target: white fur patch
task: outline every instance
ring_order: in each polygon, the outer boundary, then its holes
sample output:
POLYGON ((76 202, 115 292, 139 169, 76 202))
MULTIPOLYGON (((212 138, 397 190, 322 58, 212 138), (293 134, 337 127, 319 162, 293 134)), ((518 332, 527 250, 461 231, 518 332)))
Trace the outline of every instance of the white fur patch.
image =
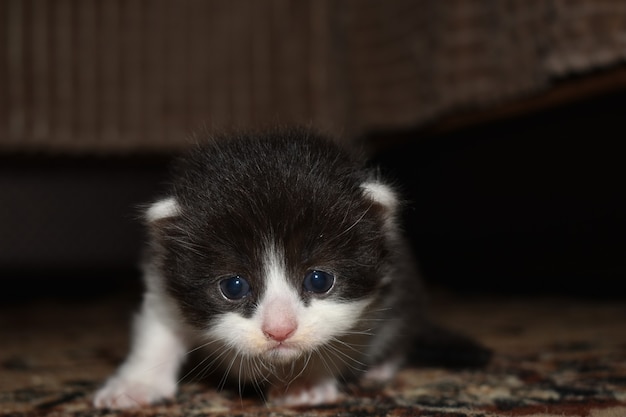
POLYGON ((277 386, 274 392, 270 391, 270 395, 274 404, 282 406, 294 406, 326 404, 336 402, 340 396, 337 386, 337 382, 334 378, 330 378, 317 382, 312 385, 303 385, 295 384, 291 385, 286 389, 277 386))
POLYGON ((163 219, 176 216, 180 214, 180 207, 178 203, 174 197, 170 197, 165 199, 158 201, 150 206, 146 213, 146 217, 149 222, 154 222, 163 219))
POLYGON ((360 185, 365 196, 373 201, 378 203, 382 205, 388 209, 392 212, 394 212, 398 204, 398 199, 396 193, 388 185, 378 182, 366 182, 360 185))
POLYGON ((366 182, 360 185, 362 186, 364 196, 386 208, 386 211, 384 219, 385 223, 385 229, 389 238, 394 240, 397 235, 397 226, 395 222, 395 217, 398 204, 399 204, 397 195, 388 185, 378 182, 366 182))
POLYGON ((128 408, 146 405, 174 395, 177 387, 176 383, 178 371, 186 350, 184 338, 169 324, 172 318, 167 311, 165 301, 157 294, 147 293, 140 314, 136 317, 132 350, 124 363, 118 370, 96 394, 94 400, 95 407, 112 408, 128 408))
POLYGON ((286 274, 286 267, 283 252, 275 247, 269 247, 266 251, 264 266, 265 279, 266 283, 266 289, 261 304, 265 301, 272 298, 279 297, 284 298, 295 304, 299 304, 300 300, 297 292, 289 283, 286 274))

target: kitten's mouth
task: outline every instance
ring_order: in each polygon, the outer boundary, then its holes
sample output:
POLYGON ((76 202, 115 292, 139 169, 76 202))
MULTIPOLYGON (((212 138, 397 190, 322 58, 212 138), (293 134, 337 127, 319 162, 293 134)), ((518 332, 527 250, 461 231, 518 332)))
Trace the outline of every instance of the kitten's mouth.
POLYGON ((286 342, 278 342, 271 345, 267 349, 264 354, 274 360, 284 361, 293 360, 301 355, 301 350, 294 345, 290 343, 286 342))

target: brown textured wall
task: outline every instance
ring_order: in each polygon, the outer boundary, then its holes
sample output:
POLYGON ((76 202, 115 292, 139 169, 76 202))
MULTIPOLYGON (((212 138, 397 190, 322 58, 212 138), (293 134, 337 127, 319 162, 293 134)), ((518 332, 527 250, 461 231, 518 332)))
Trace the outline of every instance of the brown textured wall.
POLYGON ((193 130, 260 126, 270 123, 309 123, 347 136, 375 129, 412 127, 454 110, 497 103, 543 90, 557 77, 622 63, 626 56, 626 4, 621 0, 488 1, 352 0, 241 0, 221 1, 175 0, 0 0, 0 151, 39 150, 61 152, 114 153, 144 151, 166 151, 184 146, 193 130))

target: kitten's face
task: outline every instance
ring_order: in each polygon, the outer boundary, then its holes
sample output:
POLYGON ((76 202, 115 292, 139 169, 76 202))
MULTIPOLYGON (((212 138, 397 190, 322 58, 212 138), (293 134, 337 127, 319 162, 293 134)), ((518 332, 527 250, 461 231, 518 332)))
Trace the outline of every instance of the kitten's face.
POLYGON ((228 277, 221 280, 219 290, 225 304, 248 304, 247 298, 255 298, 252 311, 248 314, 237 309, 218 314, 208 330, 209 335, 247 356, 260 357, 273 362, 286 362, 294 360, 327 344, 333 340, 353 333, 360 323, 364 310, 373 299, 371 295, 352 300, 341 300, 341 274, 324 267, 313 269, 302 268, 303 273, 294 277, 287 266, 285 256, 278 247, 266 249, 262 263, 262 277, 263 283, 259 297, 254 296, 254 280, 239 276, 228 277))
POLYGON ((366 186, 361 192, 360 198, 332 210, 318 207, 290 217, 288 221, 268 222, 266 218, 230 213, 218 219, 206 214, 201 222, 196 216, 186 215, 195 208, 180 204, 174 199, 165 200, 152 207, 153 218, 168 220, 162 230, 164 253, 162 266, 170 292, 175 296, 186 320, 211 340, 217 340, 245 357, 260 358, 270 362, 285 363, 313 352, 333 342, 339 343, 347 337, 365 333, 372 322, 365 319, 365 312, 376 299, 385 278, 386 253, 385 207, 368 193, 381 197, 381 190, 366 186))
POLYGON ((370 324, 362 321, 364 310, 375 300, 384 281, 388 263, 390 226, 396 201, 394 193, 385 185, 373 180, 361 161, 331 142, 306 134, 299 136, 245 137, 232 140, 211 142, 182 159, 173 184, 173 197, 155 204, 148 212, 160 253, 158 259, 167 290, 177 302, 185 319, 199 331, 248 357, 262 357, 287 361, 354 332, 365 330, 370 324))

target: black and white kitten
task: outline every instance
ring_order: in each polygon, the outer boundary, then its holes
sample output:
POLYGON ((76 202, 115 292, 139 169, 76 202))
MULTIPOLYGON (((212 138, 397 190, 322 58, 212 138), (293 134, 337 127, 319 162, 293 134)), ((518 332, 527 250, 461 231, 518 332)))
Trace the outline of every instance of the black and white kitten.
POLYGON ((396 221, 399 201, 396 191, 358 156, 330 140, 304 128, 208 139, 177 162, 169 196, 153 204, 145 213, 152 239, 145 268, 146 293, 135 323, 132 349, 124 364, 96 394, 94 402, 97 407, 122 408, 150 404, 175 394, 182 364, 188 352, 201 347, 207 358, 199 366, 215 368, 233 379, 267 391, 271 403, 289 405, 316 404, 335 401, 339 396, 338 383, 357 377, 381 382, 392 377, 406 355, 423 322, 422 289, 396 221))

